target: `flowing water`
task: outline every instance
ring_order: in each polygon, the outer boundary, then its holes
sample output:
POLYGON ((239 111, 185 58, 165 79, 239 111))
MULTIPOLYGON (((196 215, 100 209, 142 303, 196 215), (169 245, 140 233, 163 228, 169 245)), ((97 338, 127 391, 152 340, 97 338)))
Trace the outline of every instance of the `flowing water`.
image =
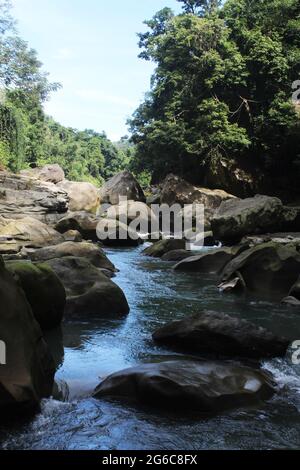
POLYGON ((212 276, 195 273, 174 272, 170 264, 142 256, 141 248, 108 250, 108 255, 120 270, 114 281, 124 290, 131 308, 128 318, 107 320, 91 318, 88 313, 79 320, 65 323, 62 336, 56 332, 47 338, 53 349, 59 367, 56 378, 64 394, 64 401, 51 399, 43 401, 41 413, 30 421, 0 429, 0 449, 60 449, 129 450, 144 449, 151 450, 252 449, 294 449, 300 447, 300 366, 293 365, 290 352, 285 359, 275 359, 262 363, 263 367, 272 372, 279 386, 278 394, 267 403, 256 408, 235 410, 209 418, 197 419, 187 414, 175 414, 143 408, 137 408, 114 402, 90 398, 90 393, 103 377, 127 367, 141 363, 159 360, 163 357, 174 358, 176 354, 155 345, 151 339, 151 333, 167 321, 177 319, 205 308, 243 317, 268 328, 274 332, 300 340, 300 316, 297 309, 266 301, 241 296, 220 294, 216 286, 216 281, 212 276))

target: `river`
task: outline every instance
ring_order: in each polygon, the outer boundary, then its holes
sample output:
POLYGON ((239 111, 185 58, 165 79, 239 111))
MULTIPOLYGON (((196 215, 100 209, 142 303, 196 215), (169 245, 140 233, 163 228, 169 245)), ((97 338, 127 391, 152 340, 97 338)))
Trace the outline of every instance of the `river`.
POLYGON ((300 340, 300 315, 296 309, 265 300, 254 299, 243 295, 221 294, 216 287, 214 276, 195 273, 174 272, 171 268, 172 264, 140 255, 142 248, 107 250, 108 256, 120 270, 114 281, 124 290, 131 308, 128 318, 107 320, 91 318, 88 313, 78 320, 65 322, 63 328, 63 339, 55 332, 47 339, 53 346, 56 360, 60 364, 55 378, 64 392, 64 401, 51 399, 42 401, 42 412, 29 421, 0 429, 0 449, 113 450, 168 450, 235 449, 294 449, 300 446, 300 367, 292 364, 290 352, 285 359, 276 359, 263 362, 262 366, 273 373, 279 387, 278 394, 267 403, 256 408, 235 410, 209 418, 196 419, 188 414, 175 414, 143 408, 138 408, 114 402, 90 398, 91 392, 101 379, 112 373, 139 363, 159 360, 163 357, 174 358, 177 354, 153 344, 150 333, 167 321, 177 319, 205 308, 243 317, 270 329, 274 332, 294 338, 297 331, 300 340))

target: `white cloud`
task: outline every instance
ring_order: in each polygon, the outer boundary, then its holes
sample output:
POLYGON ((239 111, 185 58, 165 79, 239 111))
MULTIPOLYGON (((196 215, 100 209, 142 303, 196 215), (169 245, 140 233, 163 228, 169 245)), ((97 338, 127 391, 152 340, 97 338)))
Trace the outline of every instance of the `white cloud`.
POLYGON ((137 106, 137 103, 128 99, 125 97, 114 95, 107 94, 99 90, 93 90, 81 89, 76 91, 76 95, 81 98, 95 102, 99 103, 103 103, 114 104, 120 106, 124 106, 134 108, 137 106))

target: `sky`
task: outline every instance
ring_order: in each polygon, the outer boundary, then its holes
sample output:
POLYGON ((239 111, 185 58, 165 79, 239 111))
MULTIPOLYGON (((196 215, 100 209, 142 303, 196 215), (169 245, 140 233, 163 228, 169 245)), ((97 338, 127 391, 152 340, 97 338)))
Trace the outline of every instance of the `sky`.
POLYGON ((145 93, 150 89, 150 78, 154 68, 154 64, 138 58, 139 51, 137 33, 145 31, 144 20, 149 19, 159 10, 166 6, 170 7, 175 11, 180 11, 180 4, 175 0, 13 0, 13 16, 18 20, 18 30, 22 38, 26 40, 32 48, 37 50, 39 59, 43 62, 45 70, 50 73, 49 80, 61 83, 63 88, 52 94, 50 99, 45 105, 45 111, 63 125, 80 129, 93 129, 99 132, 105 131, 111 140, 115 141, 129 133, 125 122, 142 101, 145 93))

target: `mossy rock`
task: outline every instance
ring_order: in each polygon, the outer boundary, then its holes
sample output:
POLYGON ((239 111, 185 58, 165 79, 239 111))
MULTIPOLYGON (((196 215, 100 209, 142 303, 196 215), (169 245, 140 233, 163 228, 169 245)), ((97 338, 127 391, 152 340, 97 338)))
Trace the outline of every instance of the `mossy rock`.
POLYGON ((52 269, 47 264, 35 264, 25 261, 10 261, 6 263, 6 267, 13 275, 15 279, 23 290, 32 309, 33 314, 43 330, 47 330, 55 328, 60 325, 63 317, 66 301, 66 293, 63 285, 52 269))

